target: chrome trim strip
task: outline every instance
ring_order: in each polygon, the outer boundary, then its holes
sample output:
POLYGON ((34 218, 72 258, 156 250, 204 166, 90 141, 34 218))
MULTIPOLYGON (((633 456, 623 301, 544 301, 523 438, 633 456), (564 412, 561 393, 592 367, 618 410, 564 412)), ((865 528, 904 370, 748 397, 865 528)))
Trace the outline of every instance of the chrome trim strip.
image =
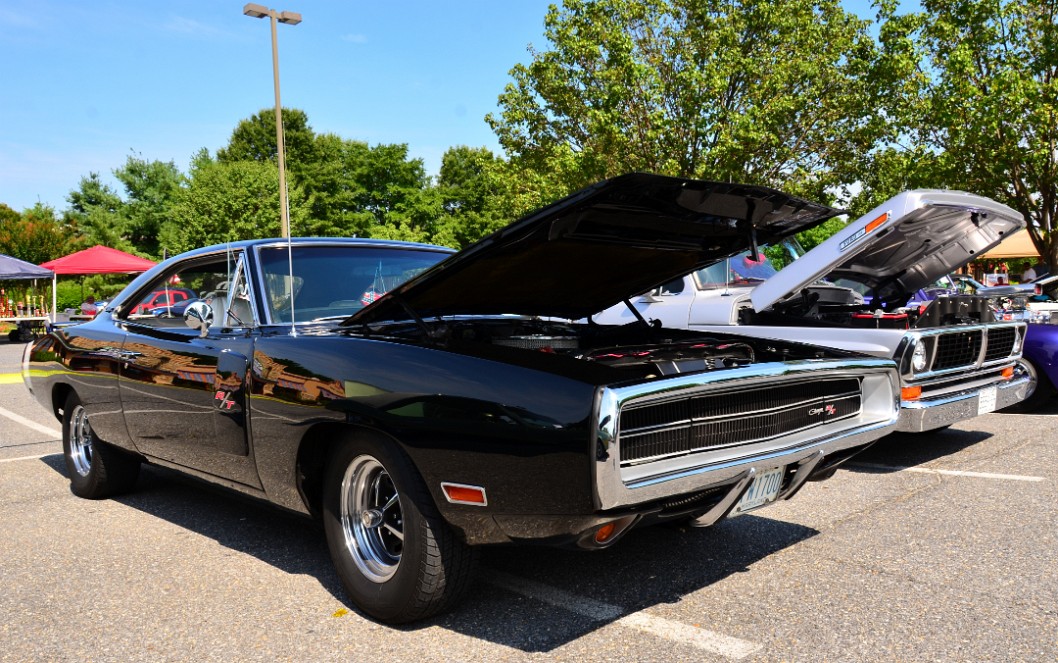
POLYGON ((767 461, 772 467, 801 462, 821 450, 825 455, 848 448, 865 444, 890 432, 897 422, 899 413, 899 378, 892 360, 865 357, 853 359, 776 362, 741 368, 680 376, 620 387, 602 388, 598 391, 593 439, 596 448, 593 469, 595 507, 605 509, 640 503, 730 483, 750 467, 767 461), (854 417, 824 424, 809 431, 781 436, 775 439, 720 449, 711 449, 673 459, 622 468, 620 463, 618 422, 621 408, 625 403, 667 399, 677 395, 716 392, 746 387, 758 387, 776 382, 811 379, 817 377, 861 377, 861 412, 854 417))
POLYGON ((756 468, 750 467, 720 501, 704 514, 690 521, 689 525, 693 527, 709 527, 728 515, 748 489, 756 475, 756 468))

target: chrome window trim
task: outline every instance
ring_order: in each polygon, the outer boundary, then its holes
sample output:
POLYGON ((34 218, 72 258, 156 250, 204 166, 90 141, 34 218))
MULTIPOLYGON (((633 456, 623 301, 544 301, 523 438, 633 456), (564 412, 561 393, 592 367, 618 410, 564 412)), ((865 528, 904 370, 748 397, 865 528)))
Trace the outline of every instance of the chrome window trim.
MULTIPOLYGON (((410 244, 395 240, 391 241, 366 239, 362 242, 336 241, 332 238, 315 238, 311 239, 298 239, 291 242, 289 246, 299 248, 309 246, 324 246, 372 248, 388 248, 399 249, 403 251, 421 251, 431 253, 440 253, 448 257, 457 252, 453 250, 445 251, 440 247, 432 248, 426 245, 410 244)), ((254 273, 256 282, 261 285, 261 305, 266 315, 258 318, 263 326, 277 326, 291 327, 291 322, 277 322, 272 319, 271 308, 265 301, 265 284, 260 253, 262 249, 286 248, 289 243, 285 240, 277 240, 253 245, 254 261, 254 273)), ((295 319, 294 326, 318 324, 310 320, 299 321, 295 319)), ((296 300, 295 302, 295 318, 296 316, 296 300)))
POLYGON ((256 329, 260 324, 261 317, 259 313, 255 294, 256 290, 253 281, 249 277, 245 251, 240 251, 232 276, 232 280, 229 282, 228 295, 225 299, 225 309, 222 313, 221 322, 218 328, 243 329, 256 329), (232 325, 228 322, 234 322, 235 318, 229 318, 228 313, 232 306, 234 287, 239 285, 240 279, 244 282, 248 292, 247 297, 251 310, 252 321, 232 325))

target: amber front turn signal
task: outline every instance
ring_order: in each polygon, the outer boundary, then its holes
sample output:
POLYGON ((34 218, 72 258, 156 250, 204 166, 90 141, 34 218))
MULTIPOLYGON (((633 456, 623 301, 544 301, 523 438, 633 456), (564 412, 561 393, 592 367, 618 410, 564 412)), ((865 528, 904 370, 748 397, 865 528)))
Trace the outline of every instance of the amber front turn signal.
POLYGON ((922 389, 920 386, 913 386, 911 387, 903 387, 901 390, 901 400, 905 400, 909 401, 913 400, 917 400, 921 397, 922 389))
POLYGON ((1014 367, 1007 367, 1001 370, 1001 374, 1004 379, 1008 380, 1014 377, 1014 367))

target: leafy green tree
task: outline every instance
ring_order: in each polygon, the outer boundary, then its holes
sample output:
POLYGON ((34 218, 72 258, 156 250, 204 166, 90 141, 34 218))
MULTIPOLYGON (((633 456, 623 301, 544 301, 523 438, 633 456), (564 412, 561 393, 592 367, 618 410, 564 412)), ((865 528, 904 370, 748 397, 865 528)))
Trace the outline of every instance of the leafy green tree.
MULTIPOLYGON (((163 223, 160 233, 160 244, 170 255, 198 247, 229 241, 265 237, 278 237, 280 233, 278 171, 268 163, 252 161, 221 162, 210 159, 208 154, 200 153, 193 162, 187 189, 172 209, 172 217, 163 223)), ((295 187, 291 189, 291 226, 296 229, 304 223, 305 207, 301 190, 295 187)))
POLYGON ((73 243, 78 250, 96 245, 102 245, 123 250, 132 250, 132 246, 122 238, 122 211, 125 203, 116 192, 101 181, 98 173, 92 172, 87 177, 82 177, 77 188, 71 191, 67 199, 71 205, 65 214, 66 221, 74 231, 73 243))
POLYGON ((458 146, 448 149, 443 156, 440 171, 434 189, 439 196, 443 212, 432 241, 457 248, 463 248, 497 230, 518 217, 519 210, 515 210, 510 183, 514 182, 514 172, 505 161, 484 147, 476 148, 458 146))
POLYGON ((1058 267, 1058 112, 1058 5, 1051 0, 922 0, 922 12, 903 16, 893 16, 892 3, 882 7, 889 12, 888 33, 893 42, 913 45, 913 59, 921 63, 917 73, 922 81, 920 89, 911 89, 900 112, 894 114, 909 142, 909 149, 892 154, 877 172, 892 172, 892 163, 912 161, 915 154, 928 156, 926 179, 934 186, 958 188, 993 197, 1014 207, 1025 217, 1036 248, 1052 268, 1058 267))
POLYGON ((129 156, 124 166, 115 170, 114 175, 125 186, 126 200, 119 212, 121 219, 121 231, 123 238, 139 252, 154 257, 160 257, 159 233, 163 223, 171 216, 173 208, 180 198, 186 179, 173 162, 147 161, 141 157, 129 156))
POLYGON ((867 31, 868 23, 843 10, 837 0, 569 0, 560 7, 552 5, 545 20, 546 49, 532 51, 532 62, 510 70, 513 80, 499 97, 500 115, 486 117, 508 155, 538 173, 555 173, 564 191, 549 191, 551 198, 600 179, 635 170, 682 176, 775 185, 813 199, 827 198, 835 186, 851 180, 847 167, 874 145, 884 127, 872 106, 878 94, 873 79, 878 50, 867 31))
POLYGON ((0 202, 0 228, 11 222, 16 222, 21 219, 21 215, 6 204, 0 202))
MULTIPOLYGON (((315 134, 304 111, 296 109, 283 109, 284 139, 289 186, 300 188, 304 194, 300 201, 290 200, 292 215, 296 205, 305 204, 303 226, 292 226, 293 234, 331 236, 372 236, 424 238, 431 236, 440 211, 427 191, 429 182, 420 159, 408 159, 407 146, 402 144, 370 146, 364 142, 344 139, 334 134, 315 134)), ((277 155, 274 116, 274 110, 264 109, 251 118, 240 122, 226 147, 217 152, 217 161, 227 164, 248 161, 275 163, 277 155)))
POLYGON ((67 253, 69 233, 52 207, 39 203, 19 214, 6 205, 0 204, 0 252, 34 264, 39 264, 62 256, 67 253))
MULTIPOLYGON (((277 161, 278 153, 276 138, 275 108, 261 109, 253 117, 239 121, 227 145, 217 151, 217 160, 223 163, 229 163, 239 161, 277 161)), ((315 150, 316 135, 309 124, 307 115, 303 110, 283 108, 282 112, 285 162, 289 173, 301 173, 304 168, 317 161, 315 150)))

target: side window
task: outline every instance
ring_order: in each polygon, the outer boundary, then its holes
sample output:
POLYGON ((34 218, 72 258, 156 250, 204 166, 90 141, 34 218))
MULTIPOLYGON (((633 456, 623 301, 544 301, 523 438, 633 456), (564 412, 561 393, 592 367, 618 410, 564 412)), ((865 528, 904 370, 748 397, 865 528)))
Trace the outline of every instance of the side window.
POLYGON ((676 295, 682 293, 684 289, 684 280, 682 277, 671 281, 659 287, 657 292, 661 295, 676 295))
POLYGON ((178 264, 157 278, 137 293, 123 308, 122 316, 131 321, 153 327, 186 328, 182 317, 189 303, 202 300, 214 307, 214 326, 249 326, 253 320, 253 316, 247 316, 248 322, 236 325, 233 321, 222 324, 229 302, 229 284, 236 284, 236 292, 242 293, 242 301, 249 305, 249 290, 239 278, 240 255, 230 254, 188 261, 178 264))
POLYGON ((701 269, 694 273, 699 290, 712 290, 730 287, 751 286, 758 285, 777 273, 769 256, 772 249, 768 248, 765 253, 760 253, 755 256, 750 256, 749 252, 744 252, 701 269))

